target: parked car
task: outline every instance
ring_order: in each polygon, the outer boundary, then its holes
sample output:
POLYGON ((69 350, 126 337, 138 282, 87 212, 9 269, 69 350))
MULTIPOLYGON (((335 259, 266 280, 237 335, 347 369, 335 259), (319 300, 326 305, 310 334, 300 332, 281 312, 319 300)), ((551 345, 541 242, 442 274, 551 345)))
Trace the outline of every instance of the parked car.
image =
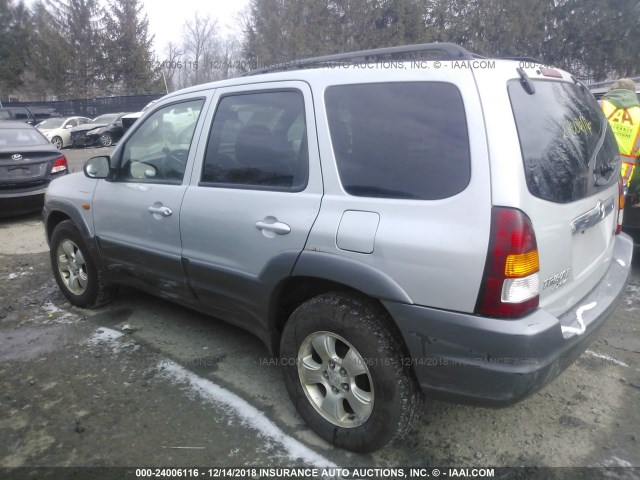
POLYGON ((79 125, 83 125, 89 123, 91 120, 85 117, 57 117, 45 120, 36 125, 36 128, 44 134, 47 139, 59 149, 70 146, 71 144, 71 138, 70 129, 79 125))
POLYGON ((142 115, 142 114, 156 103, 159 101, 157 100, 153 100, 146 105, 141 111, 137 112, 130 113, 125 115, 121 119, 124 131, 125 133, 142 115))
POLYGON ((584 351, 624 295, 632 258, 633 242, 620 231, 621 182, 615 139, 593 96, 567 72, 516 61, 479 59, 457 45, 442 43, 333 55, 260 70, 250 75, 170 93, 146 112, 110 155, 88 159, 83 172, 54 183, 47 191, 44 218, 54 275, 62 292, 73 305, 90 308, 111 300, 115 284, 133 286, 240 326, 261 338, 283 369, 286 387, 300 415, 323 438, 342 448, 361 452, 374 450, 405 437, 421 411, 423 392, 432 397, 497 406, 511 404, 544 387, 584 351), (176 108, 193 113, 193 121, 177 135, 170 121, 176 108))
MULTIPOLYGON (((640 244, 640 205, 638 202, 638 198, 628 194, 625 199, 624 210, 622 225, 622 230, 630 235, 634 239, 635 243, 640 244)), ((634 175, 638 175, 638 168, 637 166, 634 175)))
POLYGON ((14 215, 41 209, 43 205, 44 192, 48 184, 53 180, 68 173, 67 159, 35 128, 25 123, 0 121, 0 216, 14 215))
POLYGON ((75 127, 70 130, 72 147, 98 146, 109 147, 123 136, 124 132, 121 119, 127 113, 112 113, 99 116, 95 118, 88 123, 75 127))
POLYGON ((27 123, 31 125, 35 125, 39 122, 45 119, 60 116, 53 107, 35 106, 30 106, 28 107, 6 107, 0 108, 0 121, 18 121, 27 123))

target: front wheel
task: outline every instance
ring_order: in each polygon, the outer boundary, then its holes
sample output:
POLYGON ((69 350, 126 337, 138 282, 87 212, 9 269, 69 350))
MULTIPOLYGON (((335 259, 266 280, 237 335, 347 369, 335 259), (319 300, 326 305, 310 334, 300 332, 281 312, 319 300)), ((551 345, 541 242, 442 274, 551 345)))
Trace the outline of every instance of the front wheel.
POLYGON ((51 141, 52 144, 58 149, 62 149, 63 147, 63 142, 61 138, 62 137, 56 136, 51 141))
POLYGON ((421 412, 423 398, 407 358, 401 336, 386 311, 366 297, 338 292, 316 296, 304 303, 294 311, 285 327, 281 342, 281 352, 285 381, 289 394, 300 414, 316 433, 336 446, 357 452, 370 452, 404 439, 421 412))
POLYGON ((50 258, 53 272, 58 286, 69 302, 78 307, 95 307, 105 303, 111 298, 111 289, 105 285, 103 272, 99 269, 88 250, 87 246, 74 223, 68 219, 57 225, 53 232, 50 243, 50 258))
POLYGON ((103 147, 107 147, 111 146, 113 142, 113 138, 111 134, 109 132, 105 132, 100 135, 100 143, 103 147))

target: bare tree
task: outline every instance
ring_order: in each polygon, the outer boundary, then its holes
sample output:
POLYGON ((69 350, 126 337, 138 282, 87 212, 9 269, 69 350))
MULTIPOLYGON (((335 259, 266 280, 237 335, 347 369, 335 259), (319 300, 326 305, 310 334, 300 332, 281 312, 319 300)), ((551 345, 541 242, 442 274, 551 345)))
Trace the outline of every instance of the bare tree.
POLYGON ((188 62, 188 67, 184 66, 185 71, 192 75, 190 82, 193 85, 203 83, 210 75, 211 70, 214 66, 213 60, 213 56, 215 52, 215 44, 216 40, 215 35, 217 21, 212 19, 209 15, 203 16, 197 11, 192 20, 186 22, 183 31, 183 47, 185 54, 185 61, 188 62))
POLYGON ((169 42, 164 50, 165 57, 164 58, 160 65, 161 71, 168 91, 173 91, 185 87, 180 82, 178 67, 179 66, 184 54, 182 48, 173 42, 169 42))

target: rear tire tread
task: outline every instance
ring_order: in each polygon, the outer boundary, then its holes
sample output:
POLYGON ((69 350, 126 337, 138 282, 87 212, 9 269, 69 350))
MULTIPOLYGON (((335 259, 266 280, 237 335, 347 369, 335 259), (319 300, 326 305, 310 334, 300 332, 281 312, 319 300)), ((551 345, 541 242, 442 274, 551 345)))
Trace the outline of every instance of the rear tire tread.
MULTIPOLYGON (((329 292, 313 298, 299 306, 292 314, 283 331, 281 352, 291 353, 291 346, 285 344, 296 338, 300 319, 314 314, 317 309, 328 310, 330 318, 338 319, 342 325, 347 319, 350 323, 357 322, 358 331, 367 336, 374 343, 377 357, 389 360, 389 365, 392 369, 397 401, 394 407, 400 411, 391 432, 387 432, 386 438, 379 439, 367 438, 363 435, 340 436, 340 430, 348 431, 334 425, 332 437, 315 430, 324 438, 342 448, 362 453, 369 452, 394 444, 401 443, 407 436, 422 413, 424 398, 409 362, 404 361, 408 356, 401 335, 392 319, 380 304, 361 294, 341 292, 329 292)), ((290 394, 300 412, 300 401, 303 405, 309 402, 301 388, 295 388, 286 382, 290 394)), ((383 398, 376 394, 376 402, 383 398)), ((353 343, 353 339, 345 336, 348 341, 353 343)), ((394 417, 390 413, 385 420, 394 417)), ((297 356, 298 344, 294 348, 297 356)))

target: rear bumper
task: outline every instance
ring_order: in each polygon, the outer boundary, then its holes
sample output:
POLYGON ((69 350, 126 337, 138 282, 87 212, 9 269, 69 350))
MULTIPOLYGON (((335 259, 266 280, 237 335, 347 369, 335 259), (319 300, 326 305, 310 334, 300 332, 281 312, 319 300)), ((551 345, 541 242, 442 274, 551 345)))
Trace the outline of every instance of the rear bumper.
POLYGON ((599 329, 613 312, 624 293, 631 267, 633 243, 627 235, 617 235, 612 263, 600 283, 580 302, 558 319, 540 308, 524 318, 513 320, 502 320, 391 302, 383 302, 398 325, 407 344, 415 372, 422 389, 431 397, 468 403, 500 406, 514 403, 538 390, 555 378, 581 355, 595 337, 599 329), (578 313, 583 320, 584 332, 579 334, 572 333, 567 327, 576 327, 578 313))
POLYGON ((40 210, 43 206, 44 202, 44 194, 46 189, 46 185, 45 188, 41 188, 25 192, 13 193, 9 194, 0 191, 0 217, 4 217, 23 214, 40 210))

